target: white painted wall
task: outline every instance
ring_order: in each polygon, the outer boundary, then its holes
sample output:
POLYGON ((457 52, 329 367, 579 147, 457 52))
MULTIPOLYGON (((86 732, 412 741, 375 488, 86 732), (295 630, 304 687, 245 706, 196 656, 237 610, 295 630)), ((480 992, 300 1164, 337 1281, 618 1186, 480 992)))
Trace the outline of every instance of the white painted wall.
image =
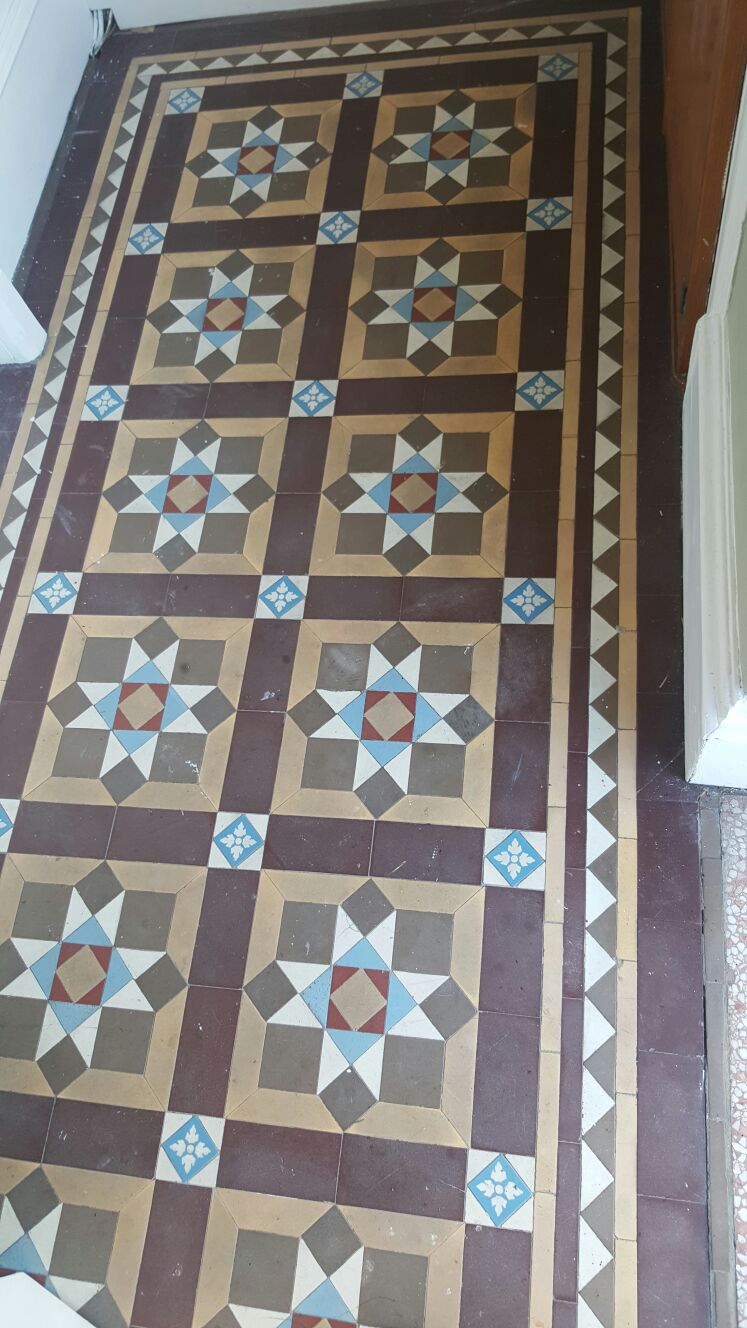
MULTIPOLYGON (((261 13, 322 8, 341 3, 341 0, 312 0, 308 6, 303 4, 301 0, 109 0, 119 27, 135 27, 221 17, 248 16, 261 13)), ((346 0, 347 4, 357 3, 361 0, 346 0)))
POLYGON ((747 440, 744 433, 747 416, 747 264, 740 259, 747 220, 747 86, 746 82, 734 138, 708 307, 697 326, 685 395, 683 425, 685 717, 686 773, 693 782, 741 788, 747 787, 747 627, 740 615, 747 583, 747 440))
POLYGON ((16 268, 72 103, 86 64, 91 40, 91 18, 87 0, 0 0, 0 269, 11 277, 16 268))

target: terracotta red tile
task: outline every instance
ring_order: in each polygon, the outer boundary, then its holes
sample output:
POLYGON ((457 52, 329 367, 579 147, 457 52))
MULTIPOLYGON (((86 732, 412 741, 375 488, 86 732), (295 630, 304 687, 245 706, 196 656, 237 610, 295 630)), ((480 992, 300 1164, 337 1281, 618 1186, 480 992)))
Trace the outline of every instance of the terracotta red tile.
POLYGON ((460 1316, 460 1328, 485 1328, 485 1324, 500 1324, 500 1328, 524 1328, 529 1321, 529 1298, 531 1255, 531 1234, 523 1232, 468 1225, 465 1229, 465 1237, 460 1316))
POLYGON ((700 1056, 704 1054, 704 1013, 702 931, 698 923, 677 923, 670 920, 659 922, 640 919, 638 931, 638 968, 639 978, 638 1023, 639 1049, 644 1050, 677 1053, 700 1056))
POLYGON ((151 809, 119 806, 116 811, 109 849, 110 857, 128 860, 180 863, 206 863, 214 824, 214 814, 207 812, 189 812, 167 809, 151 809))
POLYGON ((556 1213, 554 1265, 554 1295, 558 1300, 575 1301, 577 1290, 577 1266, 580 1187, 580 1145, 561 1142, 558 1147, 556 1213))
POLYGON ((256 872, 210 869, 207 873, 205 889, 189 977, 190 985, 237 989, 243 987, 247 952, 252 926, 259 878, 256 872))
POLYGON ((182 1022, 169 1102, 169 1110, 217 1116, 223 1116, 240 1002, 240 992, 216 987, 191 987, 188 993, 182 1022))
POLYGON ((209 1188, 160 1182, 155 1184, 133 1312, 133 1323, 144 1328, 187 1328, 191 1326, 205 1235, 212 1196, 209 1188))
POLYGON ((704 1067, 702 1058, 640 1051, 638 1057, 638 1188, 640 1194, 689 1202, 706 1202, 706 1164, 704 1067))
POLYGON ((44 1163, 122 1175, 152 1177, 155 1171, 162 1124, 162 1112, 58 1098, 55 1103, 44 1153, 44 1163))
POLYGON ((693 1202, 681 1202, 640 1196, 638 1202, 638 1328, 701 1328, 709 1322, 708 1228, 705 1204, 693 1202), (662 1295, 662 1270, 666 1270, 666 1295, 662 1295))
POLYGON ((271 804, 285 719, 284 713, 273 712, 241 711, 236 716, 220 802, 221 810, 240 812, 250 808, 255 812, 269 812, 271 804))
POLYGON ((500 622, 502 596, 502 579, 498 577, 478 578, 458 578, 404 577, 403 582, 401 616, 403 621, 500 622))
POLYGON ((337 1193, 337 1203, 460 1221, 463 1215, 466 1168, 466 1150, 429 1144, 370 1138, 363 1135, 346 1134, 343 1138, 337 1193))
POLYGON ((501 630, 496 718, 502 720, 524 720, 539 723, 549 723, 551 706, 553 633, 542 625, 518 624, 504 624, 501 630))
POLYGON ((333 1133, 243 1122, 229 1119, 225 1124, 218 1178, 219 1186, 230 1188, 326 1202, 334 1202, 340 1156, 341 1136, 333 1133))
POLYGON ((547 791, 549 748, 549 724, 501 721, 494 725, 494 744, 490 820, 491 826, 520 827, 524 829, 545 830, 547 821, 547 791))
POLYGON ((0 1156, 34 1162, 41 1162, 54 1103, 54 1098, 13 1092, 0 1092, 0 1156))
POLYGON ((396 577, 310 577, 305 612, 306 619, 318 618, 340 620, 396 620, 400 615, 404 580, 396 577))
POLYGON ((399 823, 392 821, 378 821, 375 826, 371 864, 371 874, 434 882, 444 881, 454 883, 479 884, 481 880, 483 832, 476 828, 399 823))
POLYGON ((287 706, 300 625, 297 621, 256 619, 253 624, 252 632, 239 702, 239 710, 284 711, 287 706))
POLYGON ((354 874, 366 873, 369 869, 373 828, 372 822, 283 815, 272 815, 269 821, 262 866, 269 870, 330 871, 354 874), (335 845, 334 858, 330 858, 330 843, 335 845))
POLYGON ((510 1014, 482 1012, 479 1017, 472 1132, 473 1148, 534 1155, 536 1139, 537 1095, 540 1027, 538 1019, 510 1014))
MULTIPOLYGON (((73 856, 101 858, 106 856, 114 819, 114 807, 101 807, 70 804, 55 804, 38 801, 24 801, 19 807, 12 839, 13 852, 36 853, 54 856, 73 856)), ((2 709, 0 705, 0 750, 2 750, 2 709)))
POLYGON ((480 998, 480 1010, 539 1017, 541 1006, 543 923, 544 919, 543 894, 534 891, 494 888, 485 890, 480 998))
POLYGON ((283 493, 276 496, 263 568, 265 574, 303 573, 308 571, 319 502, 319 495, 283 493))

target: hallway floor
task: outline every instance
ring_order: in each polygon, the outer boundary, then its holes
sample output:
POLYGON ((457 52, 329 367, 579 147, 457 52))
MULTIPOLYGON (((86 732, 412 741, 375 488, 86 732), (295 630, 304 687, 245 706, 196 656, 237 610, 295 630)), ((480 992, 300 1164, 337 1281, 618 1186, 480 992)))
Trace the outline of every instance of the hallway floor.
MULTIPOLYGON (((647 233, 640 239, 641 14, 637 8, 548 16, 527 5, 527 17, 457 24, 436 7, 392 14, 318 15, 305 23, 196 25, 113 37, 83 89, 70 149, 28 276, 27 296, 52 328, 0 489, 0 680, 0 1273, 24 1269, 100 1328, 636 1328, 705 1328, 708 1312, 699 855, 696 792, 682 783, 678 459, 666 365, 666 248, 657 129, 641 169, 647 233)), ((658 49, 644 31, 644 125, 657 125, 658 49)))

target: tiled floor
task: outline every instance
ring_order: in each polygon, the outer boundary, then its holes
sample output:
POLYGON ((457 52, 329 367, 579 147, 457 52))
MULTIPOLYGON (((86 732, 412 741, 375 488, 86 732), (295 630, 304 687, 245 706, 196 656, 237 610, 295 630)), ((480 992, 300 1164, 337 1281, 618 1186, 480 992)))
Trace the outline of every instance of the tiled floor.
MULTIPOLYGON (((601 10, 457 24, 452 14, 325 16, 293 28, 177 28, 113 38, 84 91, 75 136, 93 179, 77 235, 64 238, 64 172, 26 292, 41 313, 53 280, 37 264, 56 252, 62 290, 0 495, 1 657, 0 662, 0 1271, 27 1270, 99 1328, 530 1328, 703 1328, 707 1313, 701 1018, 690 994, 684 1022, 669 1017, 671 945, 700 973, 696 797, 679 778, 678 693, 657 672, 678 631, 677 456, 662 380, 666 294, 646 277, 665 243, 655 149, 644 148, 644 237, 639 243, 641 13, 601 10), (640 525, 636 514, 639 320, 643 333, 640 525), (665 1262, 681 1271, 662 1311, 659 1281, 665 1262), (638 751, 636 701, 638 615, 642 623, 638 751), (659 401, 655 448, 646 410, 659 401)), ((642 53, 655 98, 658 52, 647 15, 642 53)))

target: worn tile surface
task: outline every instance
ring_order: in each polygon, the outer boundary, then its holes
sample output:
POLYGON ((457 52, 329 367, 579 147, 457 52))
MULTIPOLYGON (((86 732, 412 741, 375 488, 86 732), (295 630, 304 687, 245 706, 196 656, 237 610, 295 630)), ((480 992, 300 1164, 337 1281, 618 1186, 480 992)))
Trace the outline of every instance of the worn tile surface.
MULTIPOLYGON (((334 15, 319 38, 264 19, 263 42, 242 23, 115 36, 100 57, 120 100, 107 103, 93 187, 65 266, 60 303, 0 496, 0 682, 0 1273, 23 1268, 100 1328, 530 1328, 636 1328, 636 508, 640 15, 636 9, 460 24, 445 10, 427 17, 334 15)), ((659 1161, 641 1168, 644 1222, 662 1205, 661 1250, 685 1233, 691 1309, 699 1305, 702 1170, 695 1087, 698 1025, 692 987, 684 976, 643 1020, 642 1089, 666 1115, 642 1112, 639 1140, 659 1161), (688 998, 687 1047, 648 1045, 671 1029, 677 1000, 688 998)), ((661 889, 641 894, 648 960, 656 968, 656 926, 683 922, 678 883, 698 860, 674 770, 642 803, 641 873, 661 889), (657 790, 684 822, 658 815, 657 790)), ((660 952, 692 967, 698 944, 672 927, 660 952)), ((642 1263, 640 1328, 652 1328, 651 1257, 642 1263)), ((641 998, 658 1000, 655 972, 641 998)))

